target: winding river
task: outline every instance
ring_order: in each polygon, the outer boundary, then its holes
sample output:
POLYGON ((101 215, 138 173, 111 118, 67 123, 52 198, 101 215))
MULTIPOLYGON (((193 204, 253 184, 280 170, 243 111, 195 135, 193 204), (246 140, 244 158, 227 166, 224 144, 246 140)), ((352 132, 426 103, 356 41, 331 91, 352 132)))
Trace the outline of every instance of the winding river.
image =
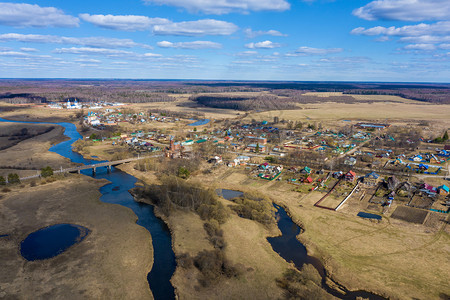
MULTIPOLYGON (((176 268, 175 256, 172 249, 172 239, 168 228, 165 223, 155 216, 153 206, 136 202, 132 196, 128 191, 135 186, 137 179, 134 177, 113 167, 112 172, 108 173, 106 168, 97 168, 95 178, 102 178, 107 179, 110 183, 100 188, 101 196, 100 201, 107 203, 118 204, 130 208, 137 215, 138 219, 137 223, 148 230, 151 234, 154 252, 154 259, 153 266, 147 277, 151 291, 156 300, 164 299, 175 299, 174 289, 170 282, 170 280, 176 268)), ((0 122, 28 123, 29 124, 46 124, 59 125, 65 128, 64 134, 70 139, 52 146, 49 150, 69 159, 73 162, 88 165, 100 162, 95 160, 86 159, 81 155, 72 151, 72 144, 77 140, 83 138, 78 132, 75 125, 71 123, 55 123, 12 121, 0 118, 0 122)), ((88 176, 94 177, 91 170, 85 170, 81 172, 88 176)))
MULTIPOLYGON (((288 262, 292 262, 298 270, 301 270, 304 264, 310 264, 317 270, 321 277, 321 287, 328 293, 340 299, 359 299, 384 300, 387 298, 362 290, 350 291, 343 286, 333 281, 328 276, 326 270, 321 261, 318 259, 309 255, 306 248, 297 238, 302 229, 291 219, 284 208, 276 204, 273 204, 276 210, 277 224, 281 232, 280 236, 267 238, 273 249, 277 253, 288 262), (329 282, 334 282, 330 286, 329 282)), ((230 201, 233 198, 243 196, 243 192, 225 189, 217 189, 217 194, 230 201)))

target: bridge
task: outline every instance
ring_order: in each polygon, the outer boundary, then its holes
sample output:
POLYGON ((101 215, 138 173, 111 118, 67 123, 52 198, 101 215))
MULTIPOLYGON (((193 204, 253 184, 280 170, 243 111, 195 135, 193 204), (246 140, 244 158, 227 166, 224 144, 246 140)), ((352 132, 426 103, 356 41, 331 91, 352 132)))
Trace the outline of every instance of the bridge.
MULTIPOLYGON (((86 170, 91 169, 93 174, 95 175, 96 169, 102 167, 106 167, 108 172, 110 172, 112 167, 131 162, 145 159, 150 158, 160 157, 162 155, 154 155, 152 156, 148 156, 129 158, 120 160, 112 161, 101 162, 93 164, 83 165, 79 166, 56 170, 53 171, 54 174, 61 173, 76 173, 80 174, 82 170, 86 170)), ((37 178, 41 177, 40 172, 38 174, 20 178, 20 181, 30 179, 37 178)))

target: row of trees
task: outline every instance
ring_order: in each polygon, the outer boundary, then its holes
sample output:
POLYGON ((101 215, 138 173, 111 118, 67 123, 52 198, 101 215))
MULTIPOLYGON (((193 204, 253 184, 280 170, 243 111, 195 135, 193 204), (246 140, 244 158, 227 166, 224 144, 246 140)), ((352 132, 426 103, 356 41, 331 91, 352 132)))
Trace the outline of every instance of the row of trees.
MULTIPOLYGON (((9 173, 6 179, 4 176, 0 176, 0 185, 6 185, 6 183, 13 184, 17 184, 21 183, 19 175, 16 173, 9 173)), ((53 169, 49 166, 46 167, 41 169, 41 177, 45 177, 44 178, 52 176, 54 173, 53 174, 53 169)))

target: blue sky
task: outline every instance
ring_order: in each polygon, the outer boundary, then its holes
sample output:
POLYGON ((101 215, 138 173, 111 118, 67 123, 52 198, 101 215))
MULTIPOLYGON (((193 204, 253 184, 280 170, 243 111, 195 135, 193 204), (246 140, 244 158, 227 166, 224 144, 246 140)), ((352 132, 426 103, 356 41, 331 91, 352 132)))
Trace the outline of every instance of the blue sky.
POLYGON ((237 80, 356 81, 438 82, 450 82, 450 0, 379 0, 375 1, 345 0, 111 0, 90 1, 55 0, 26 2, 18 1, 0 2, 0 78, 108 78, 237 80))

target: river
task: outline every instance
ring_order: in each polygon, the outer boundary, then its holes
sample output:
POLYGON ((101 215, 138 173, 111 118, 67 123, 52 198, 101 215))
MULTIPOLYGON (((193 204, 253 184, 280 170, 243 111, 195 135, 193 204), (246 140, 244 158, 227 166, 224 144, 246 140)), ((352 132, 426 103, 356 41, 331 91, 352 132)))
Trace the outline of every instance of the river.
MULTIPOLYGON (((161 220, 155 216, 153 206, 147 204, 135 202, 133 197, 128 191, 135 186, 137 179, 134 177, 113 167, 109 174, 106 168, 97 168, 95 176, 93 175, 91 170, 85 170, 81 172, 85 175, 99 179, 104 178, 111 182, 100 188, 101 196, 100 201, 107 203, 118 204, 132 209, 138 218, 137 223, 149 231, 151 235, 154 252, 153 262, 153 266, 147 277, 149 285, 155 299, 158 300, 175 299, 174 289, 170 281, 176 267, 175 256, 172 247, 172 239, 167 225, 161 220)), ((70 159, 72 162, 87 165, 100 162, 96 160, 85 159, 82 155, 72 151, 72 144, 77 140, 83 138, 78 132, 75 125, 71 123, 59 123, 12 121, 0 118, 0 122, 26 123, 29 124, 46 124, 59 125, 65 128, 64 134, 70 139, 53 146, 48 150, 70 159)))

